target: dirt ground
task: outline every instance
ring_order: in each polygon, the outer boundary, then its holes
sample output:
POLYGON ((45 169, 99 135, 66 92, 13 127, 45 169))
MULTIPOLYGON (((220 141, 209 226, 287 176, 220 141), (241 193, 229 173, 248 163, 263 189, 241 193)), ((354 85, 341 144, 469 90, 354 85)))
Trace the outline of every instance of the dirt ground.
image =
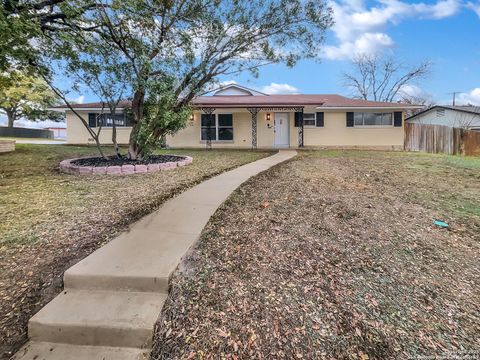
POLYGON ((205 179, 226 170, 268 155, 270 152, 230 151, 211 151, 197 150, 158 152, 191 155, 194 159, 192 164, 175 170, 148 174, 121 176, 76 176, 59 173, 58 163, 66 158, 97 154, 95 148, 54 145, 25 145, 19 144, 15 153, 0 154, 0 211, 2 217, 0 231, 0 358, 8 358, 26 339, 26 327, 28 319, 63 288, 62 277, 64 271, 126 228, 129 224, 155 209, 168 198, 205 179))
POLYGON ((197 245, 185 259, 171 280, 169 297, 157 325, 152 359, 417 359, 423 356, 446 356, 450 358, 480 358, 480 159, 410 153, 344 151, 304 152, 294 160, 271 169, 245 184, 214 215, 197 245), (448 229, 435 226, 433 220, 442 220, 450 224, 448 229))

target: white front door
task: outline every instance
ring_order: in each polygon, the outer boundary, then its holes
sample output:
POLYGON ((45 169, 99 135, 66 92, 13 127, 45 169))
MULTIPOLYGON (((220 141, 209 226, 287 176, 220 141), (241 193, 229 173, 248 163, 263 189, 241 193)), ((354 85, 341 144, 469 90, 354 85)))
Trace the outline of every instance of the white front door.
POLYGON ((288 113, 275 113, 274 118, 274 146, 282 147, 289 146, 289 122, 288 113))

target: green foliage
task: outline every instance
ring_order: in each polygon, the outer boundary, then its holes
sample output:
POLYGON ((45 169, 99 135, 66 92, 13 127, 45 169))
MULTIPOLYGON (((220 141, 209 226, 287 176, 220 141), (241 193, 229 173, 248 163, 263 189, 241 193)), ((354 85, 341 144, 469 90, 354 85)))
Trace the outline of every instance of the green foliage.
POLYGON ((74 22, 88 11, 100 5, 95 2, 80 0, 44 0, 40 1, 32 0, 1 0, 2 8, 0 12, 0 56, 0 71, 4 71, 13 67, 34 73, 38 71, 38 58, 43 55, 39 43, 45 38, 53 39, 63 33, 69 33, 74 25, 77 31, 89 31, 88 25, 74 22))
POLYGON ((36 53, 29 40, 36 37, 40 34, 39 29, 38 22, 34 21, 24 14, 20 14, 15 11, 14 1, 2 0, 2 11, 0 11, 0 42, 0 71, 7 71, 13 64, 26 63, 35 56, 36 53))
POLYGON ((193 110, 187 105, 177 106, 178 99, 176 97, 172 84, 167 81, 149 85, 149 93, 144 105, 144 110, 143 119, 139 125, 134 138, 141 149, 141 156, 145 157, 151 154, 155 148, 159 147, 161 139, 166 135, 173 135, 186 126, 187 121, 193 110))
POLYGON ((7 114, 9 121, 9 126, 13 126, 13 121, 20 117, 26 117, 31 120, 38 120, 51 119, 57 121, 63 119, 57 115, 47 110, 48 107, 58 102, 58 98, 51 90, 45 82, 37 77, 15 70, 0 73, 0 110, 7 114))
POLYGON ((131 159, 146 153, 167 133, 174 133, 184 126, 192 99, 218 80, 220 76, 237 74, 246 71, 257 77, 260 67, 273 63, 283 63, 290 67, 295 65, 301 58, 317 58, 324 39, 325 31, 332 23, 331 10, 324 0, 252 0, 247 2, 207 0, 160 1, 154 0, 113 0, 100 6, 92 6, 88 0, 62 0, 60 10, 63 15, 61 26, 55 21, 48 27, 50 36, 42 36, 37 47, 42 57, 39 63, 47 73, 55 68, 63 76, 74 82, 70 89, 90 88, 102 99, 107 98, 119 99, 119 94, 129 93, 132 100, 133 135, 130 142, 129 152, 131 159))

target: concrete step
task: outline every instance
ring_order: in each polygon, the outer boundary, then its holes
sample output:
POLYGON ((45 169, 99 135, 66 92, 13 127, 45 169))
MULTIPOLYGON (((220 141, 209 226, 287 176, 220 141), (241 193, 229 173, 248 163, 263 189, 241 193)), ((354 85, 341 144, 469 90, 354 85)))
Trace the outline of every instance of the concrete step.
POLYGON ((198 234, 177 233, 162 231, 157 227, 140 226, 136 225, 130 232, 124 233, 66 271, 64 275, 64 285, 66 289, 121 291, 155 292, 166 293, 168 288, 168 278, 177 265, 181 258, 192 244, 198 239, 198 234))
POLYGON ((20 349, 10 360, 96 360, 147 360, 149 356, 149 351, 140 349, 113 347, 89 346, 76 345, 41 342, 28 342, 25 346, 20 349))
POLYGON ((30 319, 28 328, 30 340, 37 342, 50 342, 83 345, 93 345, 119 347, 146 348, 151 347, 152 336, 154 325, 161 311, 166 295, 158 293, 123 292, 67 290, 55 298, 34 316, 30 319))

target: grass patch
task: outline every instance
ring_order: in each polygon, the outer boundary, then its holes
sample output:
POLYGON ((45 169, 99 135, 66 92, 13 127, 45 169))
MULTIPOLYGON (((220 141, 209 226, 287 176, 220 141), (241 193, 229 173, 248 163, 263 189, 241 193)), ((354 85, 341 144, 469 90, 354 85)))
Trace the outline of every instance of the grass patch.
MULTIPOLYGON (((26 324, 31 315, 62 289, 62 274, 67 268, 87 255, 126 228, 129 224, 159 207, 165 200, 205 179, 227 170, 269 155, 268 151, 206 150, 163 150, 156 153, 187 154, 194 158, 193 164, 170 171, 124 176, 77 176, 61 173, 58 168, 60 160, 88 155, 97 155, 96 148, 58 145, 42 145, 18 144, 15 152, 0 154, 0 206, 3 217, 0 223, 0 317, 0 355, 9 356, 26 338, 26 324)), ((112 154, 112 147, 105 148, 106 154, 112 154)))

